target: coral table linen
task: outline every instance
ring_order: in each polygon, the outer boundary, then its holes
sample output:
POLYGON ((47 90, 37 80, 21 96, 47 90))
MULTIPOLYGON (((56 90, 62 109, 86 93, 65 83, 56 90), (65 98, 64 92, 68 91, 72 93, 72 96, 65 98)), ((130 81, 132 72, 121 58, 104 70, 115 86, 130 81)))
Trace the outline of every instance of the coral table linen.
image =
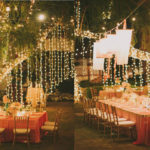
MULTIPOLYGON (((36 113, 33 113, 29 115, 29 127, 31 131, 30 134, 30 142, 35 143, 39 143, 40 141, 40 130, 41 126, 45 123, 44 122, 48 120, 47 112, 40 112, 36 113)), ((14 121, 13 117, 9 116, 4 116, 0 115, 0 128, 6 128, 5 135, 2 140, 1 138, 0 140, 4 142, 9 142, 13 140, 13 135, 14 121)), ((23 142, 23 140, 24 139, 21 138, 17 139, 17 141, 23 142)), ((22 127, 24 126, 23 124, 22 127)))
POLYGON ((96 107, 99 107, 99 102, 106 103, 109 105, 111 105, 115 106, 117 110, 117 114, 119 117, 123 117, 127 119, 128 120, 130 120, 136 122, 137 138, 137 140, 132 144, 141 144, 150 145, 150 110, 145 109, 147 108, 142 108, 129 105, 127 105, 124 103, 120 103, 114 102, 110 100, 98 100, 100 101, 96 103, 96 107))

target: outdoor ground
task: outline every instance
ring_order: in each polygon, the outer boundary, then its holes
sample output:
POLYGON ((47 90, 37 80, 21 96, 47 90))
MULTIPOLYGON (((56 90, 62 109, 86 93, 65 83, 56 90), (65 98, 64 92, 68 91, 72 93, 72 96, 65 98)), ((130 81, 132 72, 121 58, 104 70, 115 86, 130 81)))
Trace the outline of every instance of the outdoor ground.
POLYGON ((93 128, 90 128, 87 124, 83 123, 82 108, 80 104, 73 104, 73 102, 52 102, 50 103, 49 103, 47 108, 49 119, 49 120, 53 120, 57 108, 62 108, 64 112, 62 118, 59 135, 60 135, 59 138, 55 144, 53 144, 51 137, 44 137, 41 142, 42 143, 36 144, 30 144, 29 147, 25 144, 21 143, 16 143, 16 145, 12 147, 12 143, 2 143, 0 146, 0 150, 149 150, 150 148, 145 146, 133 145, 131 140, 130 139, 121 137, 119 141, 112 142, 114 141, 107 135, 105 138, 102 133, 93 128))
POLYGON ((83 116, 81 116, 82 109, 80 104, 76 104, 74 105, 75 115, 75 150, 150 150, 150 147, 141 145, 136 145, 132 144, 133 140, 132 142, 131 139, 127 137, 120 137, 120 139, 118 140, 113 141, 111 137, 110 137, 108 133, 106 136, 103 135, 102 130, 99 131, 94 128, 88 127, 90 126, 83 122, 83 116))

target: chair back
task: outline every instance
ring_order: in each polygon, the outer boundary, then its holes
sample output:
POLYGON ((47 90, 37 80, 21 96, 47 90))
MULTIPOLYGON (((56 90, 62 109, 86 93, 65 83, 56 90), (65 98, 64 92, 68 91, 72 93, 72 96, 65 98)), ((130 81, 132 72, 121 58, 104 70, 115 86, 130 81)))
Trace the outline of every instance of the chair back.
POLYGON ((103 119, 105 119, 104 113, 105 113, 103 105, 100 101, 99 103, 99 108, 101 112, 102 118, 103 119))
POLYGON ((57 110, 55 118, 55 127, 53 128, 56 128, 57 127, 58 129, 61 118, 62 114, 63 113, 61 109, 60 109, 58 110, 57 110))
POLYGON ((108 104, 104 104, 105 110, 107 116, 107 120, 110 122, 112 121, 110 112, 108 104))
POLYGON ((28 132, 29 126, 29 116, 14 116, 14 125, 15 131, 16 133, 16 129, 27 129, 27 133, 28 132))
POLYGON ((111 105, 111 107, 113 118, 114 123, 118 126, 118 118, 117 114, 116 107, 115 107, 111 105))
POLYGON ((90 109, 90 113, 91 115, 95 115, 96 113, 95 101, 92 99, 89 101, 90 105, 89 103, 90 107, 89 106, 90 109))

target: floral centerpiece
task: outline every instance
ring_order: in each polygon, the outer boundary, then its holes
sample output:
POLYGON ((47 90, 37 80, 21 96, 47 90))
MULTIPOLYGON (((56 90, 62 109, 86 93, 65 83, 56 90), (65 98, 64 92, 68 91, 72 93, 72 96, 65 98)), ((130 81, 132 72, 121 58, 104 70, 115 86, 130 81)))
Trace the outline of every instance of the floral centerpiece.
POLYGON ((122 86, 124 89, 125 92, 126 90, 129 91, 131 90, 131 85, 130 84, 126 82, 122 82, 122 86))
POLYGON ((14 102, 10 104, 7 110, 7 114, 12 115, 13 115, 13 116, 17 114, 18 111, 22 108, 22 104, 21 104, 18 102, 14 102))
POLYGON ((5 110, 7 110, 9 106, 10 101, 11 100, 7 98, 7 95, 4 95, 3 97, 4 109, 5 110))

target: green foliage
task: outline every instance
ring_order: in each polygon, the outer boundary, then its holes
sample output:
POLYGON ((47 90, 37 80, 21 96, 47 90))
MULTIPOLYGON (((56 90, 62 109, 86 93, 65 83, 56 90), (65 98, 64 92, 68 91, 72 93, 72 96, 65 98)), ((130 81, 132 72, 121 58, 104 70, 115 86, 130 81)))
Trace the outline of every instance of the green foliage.
POLYGON ((61 82, 59 86, 58 85, 58 90, 62 93, 67 93, 74 94, 74 79, 67 79, 69 80, 65 80, 62 84, 61 82))
MULTIPOLYGON (((135 0, 124 0, 80 0, 81 4, 81 18, 82 18, 84 10, 85 10, 85 15, 83 19, 83 24, 82 26, 83 30, 89 30, 96 33, 103 32, 102 27, 105 27, 106 31, 108 31, 113 28, 116 27, 116 24, 121 22, 139 5, 143 1, 135 0), (108 17, 109 15, 110 13, 110 17, 108 17)), ((127 20, 127 28, 133 28, 134 30, 132 42, 133 46, 137 48, 143 49, 149 51, 150 51, 149 36, 150 36, 148 28, 150 28, 150 16, 149 18, 150 13, 149 11, 150 5, 150 1, 146 0, 127 20), (136 21, 132 22, 132 17, 136 17, 136 21)), ((122 27, 123 26, 119 27, 122 28, 122 27)))
POLYGON ((89 81, 90 80, 83 80, 79 83, 80 87, 86 88, 84 87, 92 87, 97 86, 98 87, 103 85, 102 82, 98 83, 94 83, 89 81))
POLYGON ((92 97, 92 96, 90 88, 87 88, 86 90, 86 94, 87 98, 91 99, 92 97))
POLYGON ((87 87, 89 87, 91 85, 89 81, 87 80, 83 80, 79 83, 80 87, 84 88, 87 87))

